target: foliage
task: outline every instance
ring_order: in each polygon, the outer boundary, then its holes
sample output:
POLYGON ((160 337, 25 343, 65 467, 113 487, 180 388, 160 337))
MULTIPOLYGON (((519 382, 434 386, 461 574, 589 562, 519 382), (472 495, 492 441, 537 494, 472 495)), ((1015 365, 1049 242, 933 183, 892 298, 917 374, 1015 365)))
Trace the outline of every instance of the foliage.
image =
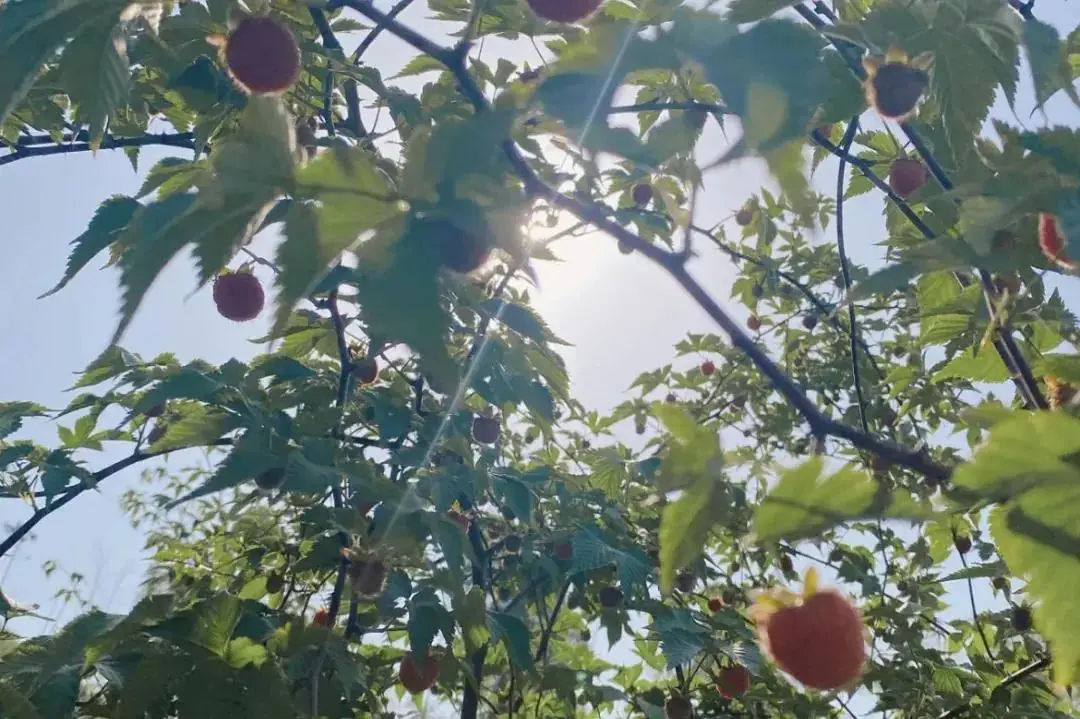
MULTIPOLYGON (((358 0, 264 3, 301 40, 301 79, 283 95, 247 95, 233 84, 215 45, 242 7, 232 1, 130 4, 107 0, 23 0, 0 5, 0 165, 51 153, 122 149, 147 178, 137 195, 107 198, 75 240, 53 295, 103 254, 117 273, 124 298, 112 345, 88 365, 67 408, 0 402, 0 492, 32 505, 31 517, 0 544, 0 555, 79 495, 131 466, 183 449, 204 451, 209 461, 185 470, 146 470, 147 487, 124 500, 153 557, 143 599, 125 614, 90 610, 49 636, 0 638, 0 715, 21 719, 396 716, 402 705, 401 658, 436 656, 438 680, 412 703, 463 716, 662 716, 667 696, 691 695, 699 716, 828 717, 877 712, 886 717, 1077 716, 1068 687, 1080 671, 1080 628, 1072 605, 1080 571, 1079 423, 1070 383, 1080 383, 1076 321, 1049 279, 1063 269, 1040 254, 1034 238, 1038 213, 1057 215, 1069 257, 1080 257, 1080 130, 1052 125, 1034 131, 999 120, 982 133, 996 95, 1015 110, 1024 66, 1039 110, 1053 97, 1079 103, 1080 29, 1063 34, 1018 0, 931 0, 816 3, 735 0, 726 8, 611 0, 579 27, 543 23, 517 0, 427 3, 435 18, 455 25, 457 44, 440 47, 396 19, 409 0, 387 13, 358 0), (595 225, 681 283, 726 335, 688 335, 672 363, 640 375, 627 400, 603 415, 573 400, 558 337, 529 306, 533 264, 554 259, 551 242, 595 225), (161 269, 185 249, 196 258, 198 288, 237 264, 258 260, 276 271, 272 351, 219 365, 125 350, 124 332, 161 269), (795 583, 808 562, 823 567, 860 605, 871 644, 869 668, 851 692, 821 693, 796 686, 762 656, 748 609, 753 590, 795 583), (861 87, 864 57, 887 58, 892 48, 931 57, 927 93, 904 124, 881 124, 861 87), (779 189, 760 189, 732 224, 698 227, 693 208, 708 170, 747 157, 764 161, 779 189), (846 200, 877 190, 884 193, 886 265, 872 270, 847 260, 841 211, 846 200), (761 319, 761 330, 747 335, 685 270, 693 255, 716 250, 737 262, 730 295, 761 319), (481 53, 484 37, 544 39, 548 61, 539 73, 481 53), (394 35, 418 53, 396 78, 386 78, 364 55, 380 35, 394 35), (936 179, 903 200, 882 180, 894 158, 912 155, 936 179), (720 158, 699 165, 703 127, 716 120, 735 137, 720 158), (18 438, 25 418, 47 416, 59 421, 55 448, 18 438), (467 241, 495 256, 471 274, 445 269, 467 241), (940 618, 955 582, 967 583, 971 617, 940 618), (718 676, 734 664, 752 673, 748 692, 727 697, 718 676), (839 167, 838 196, 820 196, 807 174, 839 167), (281 233, 274 258, 254 257, 247 244, 261 231, 281 233), (977 608, 973 583, 989 579, 1003 611, 977 608), (104 442, 130 446, 127 459, 95 470, 104 442), (140 147, 174 146, 177 155, 140 169, 140 147), (530 238, 573 214, 578 224, 538 242, 530 238), (472 430, 477 418, 499 423, 494 443, 472 430), (376 357, 382 372, 366 383, 357 366, 376 357), (106 430, 101 415, 120 410, 125 421, 106 430), (418 93, 391 83, 422 75, 418 93)), ((0 593, 4 620, 33 612, 0 593)))

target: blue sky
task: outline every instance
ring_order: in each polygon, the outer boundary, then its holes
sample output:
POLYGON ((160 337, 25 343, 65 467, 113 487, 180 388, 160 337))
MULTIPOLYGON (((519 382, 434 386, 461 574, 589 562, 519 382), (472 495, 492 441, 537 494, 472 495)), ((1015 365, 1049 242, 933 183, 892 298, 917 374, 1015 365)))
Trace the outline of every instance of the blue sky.
MULTIPOLYGON (((43 300, 34 299, 57 281, 66 261, 69 241, 82 231, 97 205, 112 193, 133 193, 142 181, 121 152, 107 152, 28 159, 0 168, 0 207, 5 221, 0 282, 0 335, 5 339, 4 370, 0 375, 0 399, 33 400, 54 408, 68 403, 75 375, 104 348, 113 330, 119 304, 116 274, 87 270, 60 293, 43 300)), ((711 322, 665 275, 642 258, 621 256, 610 238, 595 235, 555 246, 564 264, 541 263, 542 289, 535 302, 555 332, 575 345, 566 352, 576 395, 587 406, 606 410, 623 400, 629 383, 642 371, 670 361, 673 345, 690 332, 714 332, 711 322)), ((119 509, 118 497, 138 480, 137 469, 117 476, 43 522, 36 533, 0 563, 0 587, 17 602, 40 604, 42 613, 66 620, 73 612, 51 598, 66 583, 64 571, 82 573, 87 596, 108 610, 122 610, 133 601, 143 574, 142 539, 119 509), (62 571, 47 581, 40 572, 42 562, 58 560, 62 571)), ((144 355, 173 350, 183 361, 198 357, 214 362, 248 358, 262 349, 247 340, 265 334, 265 317, 245 325, 235 325, 217 316, 208 289, 192 295, 194 273, 188 260, 174 262, 153 286, 123 341, 126 348, 144 355)), ((708 175, 697 224, 708 226, 736 210, 767 179, 758 162, 742 162, 708 175)), ((877 265, 883 228, 880 196, 870 195, 851 202, 847 209, 848 240, 854 261, 877 265)), ((733 273, 727 262, 715 255, 697 260, 693 271, 733 314, 744 318, 746 310, 726 301, 733 273)), ((387 78, 411 57, 409 49, 386 32, 370 54, 387 78)), ((1039 0, 1036 16, 1067 31, 1075 24, 1076 8, 1065 0, 1039 0)), ((536 58, 531 46, 489 41, 484 57, 536 58)), ((1052 124, 1076 125, 1080 114, 1060 96, 1047 107, 1052 124)), ((28 516, 27 508, 14 500, 0 501, 0 531, 28 516)), ((432 36, 447 29, 424 19, 423 9, 411 8, 402 19, 432 36)), ((712 123, 699 149, 703 158, 714 158, 725 141, 712 123)), ((46 444, 56 443, 56 424, 36 421, 26 435, 46 444)), ((90 456, 91 467, 102 467, 124 455, 129 447, 119 446, 90 456)), ((180 154, 168 149, 146 148, 139 159, 142 173, 160 158, 180 154)), ((817 177, 823 191, 832 192, 836 174, 826 166, 817 177)), ((24 632, 41 631, 41 623, 22 619, 11 627, 24 632)), ((1020 108, 1031 106, 1030 83, 1022 79, 1020 108)), ((1022 111, 1020 121, 1033 128, 1043 121, 1022 111)), ((258 239, 255 250, 273 247, 273 236, 258 239)), ((999 105, 994 114, 1015 122, 1007 108, 999 105)), ((1066 301, 1078 299, 1075 287, 1067 287, 1066 301)), ((980 587, 980 603, 988 605, 988 591, 980 587)), ((956 596, 961 615, 967 598, 956 596)), ((182 458, 174 457, 169 466, 183 466, 182 458)), ((832 241, 831 230, 817 241, 832 241)), ((257 267, 267 284, 272 279, 257 267)))

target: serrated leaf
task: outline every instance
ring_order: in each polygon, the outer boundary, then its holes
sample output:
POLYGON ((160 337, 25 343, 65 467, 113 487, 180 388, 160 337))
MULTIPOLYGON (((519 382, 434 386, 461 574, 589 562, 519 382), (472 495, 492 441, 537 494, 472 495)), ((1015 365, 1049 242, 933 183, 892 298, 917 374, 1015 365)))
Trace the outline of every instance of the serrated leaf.
POLYGON ((935 689, 940 693, 953 696, 962 696, 964 693, 962 682, 958 674, 952 670, 942 667, 934 667, 933 672, 932 679, 935 689))
POLYGON ((149 288, 158 275, 173 258, 201 230, 197 223, 191 223, 189 212, 196 203, 196 195, 185 194, 172 196, 159 202, 143 207, 116 240, 123 250, 120 260, 123 297, 121 316, 111 342, 115 345, 124 334, 149 288))
POLYGON ((684 609, 678 609, 656 616, 652 628, 659 636, 662 651, 669 667, 683 665, 692 660, 698 653, 704 649, 709 630, 695 622, 689 611, 684 609))
POLYGON ((142 199, 153 193, 157 192, 160 199, 176 193, 187 191, 197 184, 198 179, 206 173, 207 168, 204 161, 191 161, 186 159, 174 157, 168 157, 160 160, 149 170, 136 198, 142 199))
POLYGON ((1058 31, 1055 27, 1033 17, 1023 22, 1023 37, 1036 96, 1036 106, 1040 109, 1054 93, 1063 89, 1076 104, 1080 105, 1080 100, 1073 85, 1073 78, 1058 31))
POLYGON ((93 148, 99 147, 110 115, 117 109, 127 104, 130 87, 130 69, 127 57, 126 35, 117 25, 122 7, 117 7, 113 14, 98 18, 93 25, 83 29, 64 49, 59 61, 58 72, 65 90, 76 107, 75 120, 88 126, 89 145, 93 148))
POLYGON ((275 331, 283 327, 297 302, 312 292, 339 254, 357 243, 364 234, 401 212, 392 196, 386 178, 374 165, 366 151, 341 149, 326 153, 298 172, 297 185, 308 197, 318 200, 319 204, 295 203, 290 207, 285 219, 285 239, 277 250, 277 264, 281 271, 277 277, 278 292, 275 331))
POLYGON ((0 402, 0 439, 4 439, 20 429, 24 418, 42 416, 46 414, 45 408, 32 402, 0 402))
POLYGON ((514 615, 500 612, 492 612, 488 614, 493 637, 496 641, 503 640, 505 644, 511 661, 518 669, 528 672, 533 669, 534 663, 530 645, 530 636, 529 631, 522 619, 514 615))
POLYGON ((64 275, 57 285, 39 297, 43 298, 51 295, 63 288, 96 256, 111 245, 132 220, 138 210, 142 208, 141 203, 131 197, 116 195, 108 199, 99 206, 85 231, 71 242, 72 248, 64 275))
POLYGON ((70 38, 102 17, 118 13, 127 5, 127 0, 21 0, 0 5, 0 122, 4 121, 28 92, 47 60, 70 38))
POLYGON ((249 431, 235 444, 232 450, 221 462, 214 473, 202 485, 168 504, 169 509, 197 498, 229 488, 251 479, 265 471, 282 467, 281 458, 265 450, 264 433, 249 431))
POLYGON ((849 465, 830 476, 824 476, 824 460, 818 456, 784 473, 776 485, 761 502, 754 514, 753 530, 759 541, 793 540, 817 536, 826 530, 852 520, 867 518, 886 518, 923 520, 932 516, 932 508, 924 501, 919 503, 907 494, 890 491, 884 484, 874 481, 866 472, 849 465))
POLYGON ((933 374, 933 381, 938 382, 955 378, 966 379, 979 382, 992 382, 997 383, 1006 381, 1009 377, 1010 373, 999 355, 990 348, 984 348, 976 354, 973 350, 969 348, 955 357, 933 374))
POLYGON ((132 411, 137 414, 144 413, 161 403, 171 399, 207 400, 224 387, 222 384, 205 373, 194 367, 184 367, 176 374, 165 377, 147 392, 134 407, 132 411))
POLYGON ((660 575, 662 591, 671 592, 678 570, 689 565, 702 552, 707 536, 714 525, 722 523, 730 508, 725 485, 720 478, 704 474, 685 489, 680 497, 666 506, 662 515, 659 532, 660 575))

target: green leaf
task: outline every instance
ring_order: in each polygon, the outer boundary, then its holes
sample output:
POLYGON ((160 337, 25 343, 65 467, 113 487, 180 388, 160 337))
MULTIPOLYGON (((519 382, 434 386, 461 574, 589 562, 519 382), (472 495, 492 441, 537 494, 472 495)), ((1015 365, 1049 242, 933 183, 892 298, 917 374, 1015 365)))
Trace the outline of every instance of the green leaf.
POLYGON ((236 597, 220 593, 197 604, 191 611, 193 622, 191 633, 188 638, 191 642, 208 650, 218 656, 224 657, 234 630, 240 619, 240 600, 236 597))
POLYGON ((932 679, 934 687, 940 693, 953 696, 963 696, 964 691, 960 676, 956 672, 944 667, 934 667, 933 672, 932 679))
POLYGON ((980 350, 977 354, 970 348, 959 354, 934 373, 933 382, 939 382, 949 379, 957 378, 983 382, 990 382, 999 383, 1007 380, 1010 374, 999 355, 988 347, 980 350))
POLYGON ((424 589, 413 596, 408 602, 409 619, 407 625, 411 652, 418 660, 427 656, 434 637, 441 631, 452 635, 454 623, 453 618, 432 590, 424 589))
POLYGON ((702 552, 707 535, 714 525, 721 523, 730 510, 726 486, 719 478, 705 475, 696 479, 694 483, 685 489, 679 498, 665 507, 659 529, 661 587, 666 593, 671 591, 678 570, 690 564, 702 552))
POLYGON ((1080 453, 1080 420, 1058 413, 1033 411, 996 425, 971 462, 958 468, 953 479, 957 487, 1005 502, 990 517, 990 532, 1011 573, 1029 581, 1026 588, 1036 603, 1035 623, 1052 650, 1055 683, 1070 684, 1075 681, 1080 663, 1080 619, 1074 610, 1075 588, 1080 580, 1080 538, 1076 526, 1076 509, 1080 504, 1080 469, 1075 462, 1080 453))
POLYGON ((465 538, 461 526, 441 515, 429 515, 429 522, 432 532, 442 551, 444 559, 453 579, 458 582, 464 582, 465 577, 463 571, 465 551, 464 546, 465 538))
POLYGON ((487 315, 526 338, 539 342, 551 341, 556 339, 544 321, 530 308, 524 305, 513 303, 497 298, 490 298, 481 303, 481 310, 487 315))
POLYGON ((174 157, 168 157, 160 160, 148 171, 145 179, 136 197, 141 199, 157 191, 159 199, 163 199, 169 195, 190 190, 207 173, 207 167, 204 161, 198 161, 194 162, 186 159, 174 157))
POLYGON ((0 9, 0 124, 4 121, 26 95, 46 62, 68 39, 104 16, 116 14, 127 5, 126 0, 26 0, 6 3, 0 9))
POLYGON ((744 140, 749 149, 764 152, 783 146, 790 140, 804 137, 816 111, 828 95, 828 79, 822 57, 823 39, 811 29, 789 20, 762 20, 747 31, 710 45, 706 54, 696 58, 703 63, 706 76, 719 90, 728 109, 739 116, 747 133, 744 140))
POLYGON ((237 485, 245 481, 253 479, 262 472, 282 467, 282 459, 266 450, 265 433, 250 430, 237 441, 229 455, 222 460, 214 473, 202 485, 168 504, 169 509, 190 501, 237 485))
POLYGON ((667 613, 656 616, 652 628, 659 636, 662 651, 669 667, 673 667, 687 664, 704 649, 709 630, 697 623, 688 610, 677 609, 667 613))
POLYGON ((126 678, 123 691, 119 695, 115 719, 144 719, 148 710, 169 692, 169 687, 190 672, 192 659, 188 656, 149 654, 141 657, 133 673, 126 678))
POLYGON ((162 402, 173 399, 207 400, 224 387, 222 384, 195 367, 184 367, 176 374, 165 377, 143 396, 133 409, 134 414, 144 413, 162 402))
POLYGON ((489 617, 493 638, 497 641, 502 639, 505 644, 511 661, 518 669, 528 672, 532 671, 534 663, 530 645, 530 636, 529 631, 523 620, 515 615, 499 612, 490 612, 489 617))
POLYGON ((111 342, 117 343, 130 323, 147 291, 158 275, 173 258, 200 230, 199 224, 191 222, 189 213, 196 201, 196 195, 185 194, 171 196, 164 200, 144 207, 137 213, 117 241, 123 250, 120 259, 123 298, 121 316, 111 342))
POLYGON ((871 274, 868 278, 854 285, 845 297, 844 304, 859 301, 875 295, 887 294, 905 287, 913 280, 921 274, 922 269, 912 263, 901 263, 888 266, 871 274))
POLYGON ((105 350, 83 370, 77 383, 68 389, 75 389, 95 385, 116 377, 139 365, 142 361, 138 356, 114 344, 105 350))
POLYGON ((68 284, 91 260, 115 241, 142 207, 140 203, 131 197, 115 195, 103 202, 96 211, 85 231, 71 242, 73 248, 69 257, 64 275, 56 286, 38 298, 44 298, 57 292, 68 284))
POLYGON ((59 61, 58 72, 65 90, 76 107, 75 118, 78 123, 88 125, 89 146, 96 149, 103 138, 109 117, 117 109, 127 104, 131 84, 125 31, 117 26, 121 8, 117 7, 113 13, 102 16, 73 39, 64 49, 59 61))
POLYGON ((1023 36, 1035 91, 1037 107, 1041 108, 1050 97, 1059 90, 1065 90, 1074 103, 1080 105, 1080 99, 1073 85, 1073 78, 1060 36, 1056 28, 1038 19, 1031 18, 1023 22, 1023 36))
POLYGON ((386 178, 372 163, 370 153, 357 149, 336 149, 324 154, 298 173, 297 184, 302 193, 319 201, 318 206, 305 203, 294 203, 289 209, 285 222, 285 240, 277 250, 277 264, 281 271, 277 277, 278 294, 275 332, 284 327, 296 302, 310 294, 341 252, 355 245, 365 232, 375 228, 401 212, 392 197, 386 178))
POLYGON ((46 414, 45 408, 32 402, 0 402, 0 439, 6 438, 20 429, 24 418, 42 416, 46 414))
POLYGON ((849 465, 830 476, 824 476, 824 460, 817 456, 784 473, 777 484, 761 502, 754 514, 753 531, 760 542, 803 539, 818 536, 826 530, 853 520, 869 518, 890 518, 920 521, 932 517, 932 508, 924 501, 920 502, 905 494, 890 491, 884 484, 874 481, 866 472, 849 465))

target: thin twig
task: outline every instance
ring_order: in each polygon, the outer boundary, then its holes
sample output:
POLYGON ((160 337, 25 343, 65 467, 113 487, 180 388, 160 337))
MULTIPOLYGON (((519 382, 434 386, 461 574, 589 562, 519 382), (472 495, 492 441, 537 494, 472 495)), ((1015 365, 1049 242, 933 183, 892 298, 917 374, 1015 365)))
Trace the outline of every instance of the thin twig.
MULTIPOLYGON (((361 117, 357 81, 350 77, 344 80, 342 84, 342 90, 346 100, 347 112, 347 126, 358 140, 363 140, 367 139, 368 134, 361 117)), ((342 46, 331 27, 322 9, 309 6, 309 13, 320 34, 324 48, 329 51, 339 53, 344 61, 344 51, 342 46)), ((334 73, 328 68, 326 79, 329 88, 324 88, 327 102, 332 96, 334 73)), ((332 109, 328 102, 325 108, 328 132, 333 129, 332 109)))

